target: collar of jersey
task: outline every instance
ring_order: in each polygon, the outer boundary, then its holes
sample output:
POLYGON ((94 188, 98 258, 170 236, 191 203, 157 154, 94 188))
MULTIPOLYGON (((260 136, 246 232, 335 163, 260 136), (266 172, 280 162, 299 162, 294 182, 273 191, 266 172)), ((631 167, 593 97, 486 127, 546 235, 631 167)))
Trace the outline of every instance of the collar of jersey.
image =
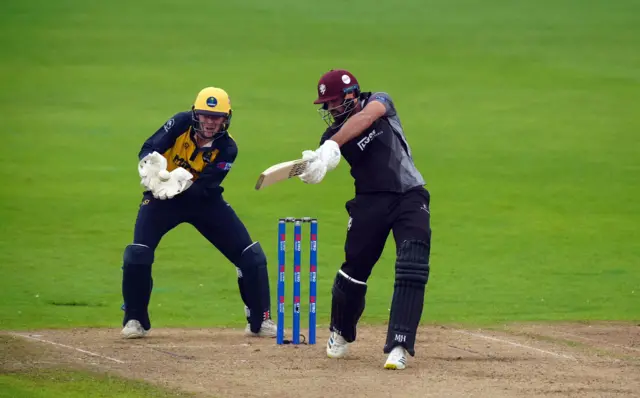
POLYGON ((195 147, 199 150, 203 150, 214 147, 213 146, 214 142, 225 136, 228 136, 228 131, 226 130, 220 132, 214 135, 213 139, 203 147, 198 147, 196 141, 194 137, 195 133, 193 127, 193 126, 190 127, 189 136, 190 138, 195 147))

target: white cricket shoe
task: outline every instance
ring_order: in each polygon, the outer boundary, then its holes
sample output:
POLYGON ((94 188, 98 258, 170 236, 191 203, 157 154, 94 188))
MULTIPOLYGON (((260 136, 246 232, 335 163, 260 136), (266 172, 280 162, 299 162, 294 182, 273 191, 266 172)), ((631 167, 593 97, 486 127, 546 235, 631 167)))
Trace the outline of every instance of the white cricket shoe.
POLYGON ((254 337, 267 337, 271 338, 276 337, 277 333, 277 326, 270 318, 262 322, 261 327, 258 333, 254 333, 251 331, 250 324, 247 324, 245 328, 245 336, 254 337))
POLYGON ((128 321, 124 327, 121 332, 122 336, 127 339, 141 338, 145 336, 147 332, 142 326, 140 322, 132 319, 128 321))
POLYGON ((335 332, 331 332, 329 339, 328 339, 326 351, 329 358, 337 359, 342 358, 346 356, 348 351, 348 342, 339 334, 335 332))
POLYGON ((404 347, 400 346, 395 346, 389 354, 384 366, 385 369, 402 370, 406 368, 407 362, 407 352, 404 347))

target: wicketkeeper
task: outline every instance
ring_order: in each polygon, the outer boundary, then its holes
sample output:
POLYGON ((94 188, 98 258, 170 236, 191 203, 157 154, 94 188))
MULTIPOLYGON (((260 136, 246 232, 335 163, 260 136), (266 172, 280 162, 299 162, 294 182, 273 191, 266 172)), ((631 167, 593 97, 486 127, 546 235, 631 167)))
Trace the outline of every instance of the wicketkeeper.
POLYGON ((252 240, 247 230, 232 208, 223 198, 222 182, 229 172, 236 158, 238 151, 235 141, 228 133, 232 117, 231 101, 228 95, 222 88, 208 87, 200 91, 190 111, 177 113, 145 141, 140 152, 138 169, 142 184, 145 188, 135 224, 133 242, 124 249, 122 290, 124 301, 124 315, 122 335, 126 338, 144 337, 151 327, 148 309, 153 284, 152 271, 155 250, 163 236, 178 225, 185 222, 191 224, 237 268, 238 284, 248 323, 245 330, 246 335, 276 337, 276 326, 270 319, 270 291, 267 268, 267 260, 259 242, 252 240))
POLYGON ((321 146, 316 151, 303 151, 303 158, 311 161, 306 172, 299 177, 306 183, 320 183, 328 170, 336 168, 342 155, 350 166, 355 183, 355 198, 345 203, 349 218, 345 247, 345 259, 335 278, 332 293, 330 336, 327 345, 327 356, 340 359, 346 355, 348 344, 356 340, 356 326, 364 310, 368 279, 385 246, 389 233, 393 231, 396 246, 395 281, 386 341, 383 351, 388 354, 384 367, 388 369, 405 369, 408 355, 415 356, 414 343, 423 308, 425 291, 430 269, 429 263, 431 238, 430 217, 430 196, 422 176, 414 164, 410 147, 393 101, 386 92, 361 92, 357 79, 347 70, 331 70, 321 77, 317 86, 318 97, 313 103, 322 105, 321 112, 328 126, 320 141, 321 146))

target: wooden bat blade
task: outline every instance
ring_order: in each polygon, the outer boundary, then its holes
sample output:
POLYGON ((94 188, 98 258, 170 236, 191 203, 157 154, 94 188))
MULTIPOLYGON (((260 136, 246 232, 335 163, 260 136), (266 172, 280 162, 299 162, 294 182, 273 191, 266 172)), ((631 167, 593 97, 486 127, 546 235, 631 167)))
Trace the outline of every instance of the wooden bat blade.
POLYGON ((300 159, 296 160, 279 163, 268 168, 261 173, 254 189, 259 190, 275 183, 286 180, 304 173, 309 162, 305 160, 300 159))

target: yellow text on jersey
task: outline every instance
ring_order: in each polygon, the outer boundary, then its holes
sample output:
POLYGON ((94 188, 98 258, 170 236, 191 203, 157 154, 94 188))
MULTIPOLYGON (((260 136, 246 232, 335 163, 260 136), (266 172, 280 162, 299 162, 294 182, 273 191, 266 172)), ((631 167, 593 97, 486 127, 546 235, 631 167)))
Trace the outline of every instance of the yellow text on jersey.
POLYGON ((178 137, 172 147, 167 150, 163 154, 167 161, 167 171, 171 171, 179 167, 182 167, 194 175, 193 181, 195 181, 204 168, 215 159, 219 152, 218 148, 214 150, 209 155, 207 151, 197 151, 197 147, 190 136, 191 128, 190 128, 178 137))

